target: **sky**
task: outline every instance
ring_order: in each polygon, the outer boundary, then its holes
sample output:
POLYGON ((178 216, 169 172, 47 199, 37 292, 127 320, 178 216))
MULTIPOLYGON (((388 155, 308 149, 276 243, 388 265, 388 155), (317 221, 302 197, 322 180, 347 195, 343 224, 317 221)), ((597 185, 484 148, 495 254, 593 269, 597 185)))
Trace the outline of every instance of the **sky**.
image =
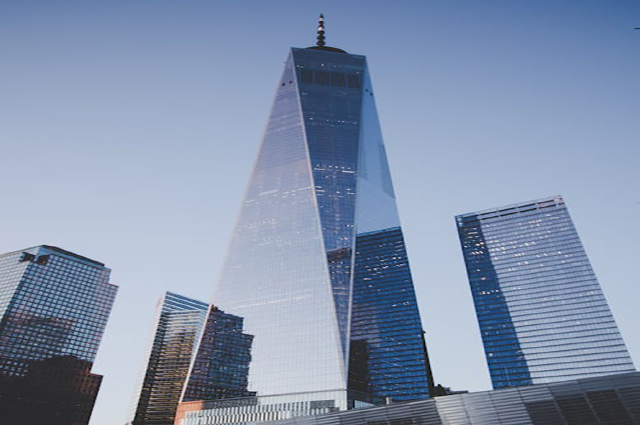
POLYGON ((111 281, 120 288, 93 372, 105 375, 90 425, 125 424, 152 333, 156 301, 168 290, 208 302, 226 250, 289 48, 313 45, 317 15, 325 13, 327 43, 368 58, 435 379, 447 387, 477 391, 491 387, 454 222, 454 215, 562 194, 636 365, 640 365, 639 311, 640 285, 637 271, 640 255, 640 166, 640 29, 640 3, 632 0, 520 1, 496 0, 303 1, 123 0, 96 2, 65 0, 0 0, 0 253, 42 244, 55 245, 105 263, 113 270, 111 281))

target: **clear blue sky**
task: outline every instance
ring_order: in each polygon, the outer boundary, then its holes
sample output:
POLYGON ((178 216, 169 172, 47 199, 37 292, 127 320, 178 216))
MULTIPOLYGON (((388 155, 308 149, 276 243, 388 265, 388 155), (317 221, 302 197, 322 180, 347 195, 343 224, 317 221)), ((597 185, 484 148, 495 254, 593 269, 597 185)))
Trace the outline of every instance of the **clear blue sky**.
POLYGON ((207 301, 221 265, 289 47, 313 44, 316 15, 326 13, 328 43, 368 57, 380 114, 436 380, 457 389, 484 390, 490 385, 453 219, 458 214, 562 193, 636 363, 640 365, 639 321, 640 203, 640 29, 640 3, 632 0, 444 1, 323 1, 114 0, 98 2, 64 0, 0 1, 0 253, 40 244, 52 244, 101 261, 113 269, 112 282, 121 287, 94 371, 105 375, 91 425, 124 424, 151 333, 156 300, 166 289, 207 301))

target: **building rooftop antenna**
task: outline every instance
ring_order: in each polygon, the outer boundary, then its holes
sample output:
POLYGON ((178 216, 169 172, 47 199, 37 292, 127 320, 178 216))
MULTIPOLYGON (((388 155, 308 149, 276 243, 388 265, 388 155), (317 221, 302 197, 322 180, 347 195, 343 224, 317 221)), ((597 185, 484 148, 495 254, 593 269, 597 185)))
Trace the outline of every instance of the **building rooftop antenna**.
POLYGON ((325 40, 324 21, 324 17, 322 13, 321 13, 318 20, 317 36, 317 40, 316 45, 319 47, 323 47, 326 45, 325 40))
POLYGON ((318 21, 317 32, 317 40, 315 46, 308 47, 308 49, 328 51, 338 53, 347 53, 343 50, 338 48, 327 46, 325 40, 325 34, 324 15, 320 14, 318 21))

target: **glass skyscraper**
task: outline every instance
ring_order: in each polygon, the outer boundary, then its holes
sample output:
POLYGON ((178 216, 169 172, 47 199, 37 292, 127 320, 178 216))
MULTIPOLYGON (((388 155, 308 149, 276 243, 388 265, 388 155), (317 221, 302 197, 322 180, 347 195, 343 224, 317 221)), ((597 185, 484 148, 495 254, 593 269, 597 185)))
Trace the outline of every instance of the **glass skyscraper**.
POLYGON ((182 400, 187 401, 210 400, 255 396, 254 392, 248 391, 248 373, 251 360, 251 351, 253 336, 243 333, 243 319, 226 313, 213 306, 209 311, 204 327, 203 336, 200 341, 195 359, 190 372, 188 383, 184 389, 182 400))
POLYGON ((562 198, 556 196, 548 198, 457 216, 456 221, 492 381, 494 388, 546 383, 634 371, 634 366, 562 198))
POLYGON ((157 310, 156 325, 142 381, 136 395, 131 425, 172 425, 183 388, 202 330, 206 318, 209 304, 173 293, 167 292, 158 303, 157 310))
POLYGON ((56 247, 44 245, 0 255, 0 423, 27 425, 76 425, 88 423, 100 385, 102 376, 90 373, 118 288, 109 283, 110 270, 101 263, 56 247))
POLYGON ((375 98, 365 57, 324 45, 323 23, 321 19, 318 45, 308 48, 292 48, 278 86, 275 101, 213 301, 221 309, 244 320, 244 332, 253 337, 247 389, 258 400, 277 399, 284 404, 304 400, 308 407, 341 410, 388 397, 397 400, 427 399, 432 385, 420 318, 375 105, 375 98))

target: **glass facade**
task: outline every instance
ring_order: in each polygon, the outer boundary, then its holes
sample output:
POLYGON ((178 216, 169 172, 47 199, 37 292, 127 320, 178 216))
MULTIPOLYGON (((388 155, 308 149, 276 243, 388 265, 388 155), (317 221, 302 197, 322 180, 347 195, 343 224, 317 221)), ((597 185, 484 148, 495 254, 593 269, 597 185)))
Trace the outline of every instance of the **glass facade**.
POLYGON ((158 303, 157 310, 156 325, 142 381, 135 397, 133 415, 130 425, 172 425, 183 388, 207 314, 209 304, 173 293, 167 292, 158 303))
POLYGON ((495 209, 456 216, 459 234, 488 364, 494 388, 554 382, 587 377, 634 371, 634 367, 562 198, 557 196, 495 209))
POLYGON ((356 238, 356 255, 351 333, 351 344, 352 364, 350 368, 350 388, 364 392, 371 392, 374 396, 389 397, 396 401, 426 398, 429 394, 431 374, 425 374, 425 368, 429 366, 425 356, 420 318, 416 315, 417 305, 401 229, 397 227, 380 231, 361 234, 356 238))
POLYGON ((249 365, 251 360, 251 351, 253 336, 243 333, 243 319, 226 313, 212 306, 209 311, 202 336, 182 399, 183 401, 206 400, 251 396, 256 394, 247 390, 249 365))
POLYGON ((264 138, 213 300, 225 312, 243 319, 243 332, 252 336, 247 391, 256 397, 314 393, 326 404, 325 394, 337 394, 331 404, 339 410, 353 407, 356 399, 369 400, 373 397, 391 397, 399 399, 418 399, 428 397, 430 380, 421 324, 376 111, 373 92, 364 56, 349 54, 333 48, 293 48, 286 62, 264 138))
POLYGON ((110 270, 101 263, 52 246, 41 246, 0 255, 0 423, 68 425, 87 424, 89 420, 102 377, 90 372, 118 288, 109 283, 110 270))

